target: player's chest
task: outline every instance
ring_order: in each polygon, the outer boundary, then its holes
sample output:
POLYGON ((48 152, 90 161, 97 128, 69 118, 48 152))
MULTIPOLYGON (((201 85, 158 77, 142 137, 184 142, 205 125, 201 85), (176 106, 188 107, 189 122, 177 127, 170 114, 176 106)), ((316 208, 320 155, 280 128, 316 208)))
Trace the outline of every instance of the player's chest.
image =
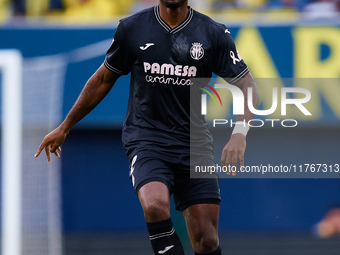
POLYGON ((164 64, 196 66, 204 66, 209 60, 213 54, 212 44, 209 39, 198 35, 192 32, 173 34, 161 32, 157 33, 151 33, 150 31, 141 36, 138 41, 134 41, 132 46, 135 56, 136 64, 151 63, 157 63, 161 65, 164 64))

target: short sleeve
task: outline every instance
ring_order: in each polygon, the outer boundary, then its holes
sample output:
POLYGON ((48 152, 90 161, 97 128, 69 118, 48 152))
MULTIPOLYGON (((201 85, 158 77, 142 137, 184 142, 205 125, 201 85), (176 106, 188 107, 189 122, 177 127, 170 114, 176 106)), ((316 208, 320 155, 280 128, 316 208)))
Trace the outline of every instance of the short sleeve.
POLYGON ((249 70, 245 63, 238 52, 228 29, 224 25, 224 29, 218 31, 219 35, 215 52, 215 58, 213 72, 219 76, 225 79, 229 84, 234 84, 244 77, 249 71, 249 70))
POLYGON ((111 45, 106 54, 106 58, 105 59, 104 64, 107 68, 113 72, 120 74, 127 74, 131 71, 132 61, 132 57, 131 50, 129 47, 128 37, 127 36, 124 27, 123 22, 120 22, 115 32, 114 38, 111 45))

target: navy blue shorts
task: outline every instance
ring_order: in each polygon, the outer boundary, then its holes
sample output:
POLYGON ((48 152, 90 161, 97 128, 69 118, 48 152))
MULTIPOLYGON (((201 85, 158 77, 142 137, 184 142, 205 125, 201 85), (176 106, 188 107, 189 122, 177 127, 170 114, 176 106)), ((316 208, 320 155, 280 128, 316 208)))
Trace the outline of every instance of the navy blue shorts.
MULTIPOLYGON (((173 194, 176 210, 182 211, 194 204, 219 204, 221 200, 220 195, 218 176, 209 174, 203 175, 199 178, 190 178, 190 158, 190 154, 186 153, 179 153, 175 150, 169 151, 158 150, 155 148, 143 148, 139 147, 129 151, 128 157, 130 161, 130 175, 136 194, 142 186, 150 182, 157 181, 163 183, 168 187, 170 194, 173 194)), ((196 160, 195 164, 200 165, 216 165, 212 156, 208 157, 198 156, 196 160)))

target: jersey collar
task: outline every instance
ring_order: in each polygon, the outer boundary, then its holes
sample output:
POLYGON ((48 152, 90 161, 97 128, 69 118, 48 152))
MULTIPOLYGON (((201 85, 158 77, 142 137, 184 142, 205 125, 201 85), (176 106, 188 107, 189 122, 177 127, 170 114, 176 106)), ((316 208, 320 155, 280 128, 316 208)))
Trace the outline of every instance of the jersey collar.
POLYGON ((172 29, 165 21, 161 18, 159 9, 159 5, 158 5, 154 7, 154 10, 155 16, 157 20, 164 29, 168 32, 174 34, 178 32, 188 25, 190 22, 193 16, 193 11, 189 6, 188 9, 189 13, 186 19, 180 24, 176 27, 172 29))

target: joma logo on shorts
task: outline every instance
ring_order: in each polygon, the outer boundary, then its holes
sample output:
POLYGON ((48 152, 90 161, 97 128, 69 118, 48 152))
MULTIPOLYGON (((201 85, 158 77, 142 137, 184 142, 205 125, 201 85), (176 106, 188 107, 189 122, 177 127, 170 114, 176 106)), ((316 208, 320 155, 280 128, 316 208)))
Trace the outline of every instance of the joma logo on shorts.
POLYGON ((195 77, 197 72, 197 68, 195 66, 191 66, 185 65, 187 66, 179 65, 174 65, 165 63, 163 64, 155 63, 151 64, 147 62, 144 62, 144 69, 145 73, 158 74, 167 75, 184 76, 191 77, 195 77))

